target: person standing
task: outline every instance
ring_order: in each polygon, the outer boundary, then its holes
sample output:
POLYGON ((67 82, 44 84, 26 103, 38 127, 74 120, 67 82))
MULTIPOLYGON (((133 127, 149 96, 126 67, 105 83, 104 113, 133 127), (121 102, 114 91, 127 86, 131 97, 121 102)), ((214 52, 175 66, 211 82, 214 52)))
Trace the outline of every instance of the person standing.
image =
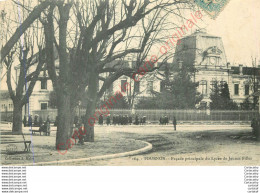
POLYGON ((173 118, 173 123, 174 129, 176 132, 176 128, 177 122, 175 116, 173 118))
POLYGON ((135 125, 139 125, 139 118, 137 114, 135 117, 135 125))
POLYGON ((159 124, 162 125, 163 121, 162 115, 159 120, 159 124))
POLYGON ((32 127, 32 115, 30 115, 28 119, 28 126, 31 127, 32 127))
POLYGON ((111 123, 110 118, 110 114, 109 114, 106 119, 106 122, 107 126, 110 125, 110 121, 111 123))
POLYGON ((116 115, 113 115, 112 121, 113 119, 113 124, 116 125, 116 115))
POLYGON ((27 125, 27 118, 25 114, 24 117, 23 122, 25 128, 27 125))
POLYGON ((100 114, 99 119, 99 125, 103 125, 103 118, 102 114, 100 114))
POLYGON ((50 124, 51 121, 50 120, 49 115, 47 115, 46 123, 47 122, 50 124))
POLYGON ((128 122, 131 126, 132 122, 132 115, 131 115, 127 118, 129 119, 128 122))
POLYGON ((38 126, 38 115, 35 115, 34 118, 34 126, 38 126))
POLYGON ((43 120, 41 116, 39 116, 39 127, 41 127, 43 123, 43 120))

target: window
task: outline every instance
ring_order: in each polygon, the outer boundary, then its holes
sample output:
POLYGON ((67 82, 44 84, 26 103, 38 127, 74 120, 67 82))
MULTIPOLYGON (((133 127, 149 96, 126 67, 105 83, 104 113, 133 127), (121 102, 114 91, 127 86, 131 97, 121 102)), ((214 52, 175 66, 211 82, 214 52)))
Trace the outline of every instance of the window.
POLYGON ((48 80, 45 79, 41 80, 41 89, 47 89, 47 81, 48 80))
POLYGON ((108 91, 110 93, 114 92, 113 91, 113 83, 109 86, 108 91))
POLYGON ((163 92, 165 89, 165 83, 166 82, 162 81, 160 83, 160 92, 163 92))
POLYGON ((125 92, 127 90, 124 89, 127 83, 126 84, 127 80, 121 80, 121 92, 125 92))
POLYGON ((148 81, 147 87, 147 91, 148 93, 153 91, 153 81, 148 81))
POLYGON ((135 80, 134 86, 134 90, 136 93, 140 92, 140 82, 138 81, 137 83, 135 80))
POLYGON ((201 93, 202 95, 206 95, 207 93, 207 81, 203 80, 200 82, 201 88, 201 93))
POLYGON ((249 95, 249 85, 245 85, 245 95, 249 95))
POLYGON ((213 91, 216 85, 217 87, 217 81, 213 80, 212 82, 211 80, 211 88, 213 91))
POLYGON ((234 84, 234 95, 239 95, 239 84, 234 84))
POLYGON ((41 110, 46 110, 48 105, 48 103, 41 103, 41 110))

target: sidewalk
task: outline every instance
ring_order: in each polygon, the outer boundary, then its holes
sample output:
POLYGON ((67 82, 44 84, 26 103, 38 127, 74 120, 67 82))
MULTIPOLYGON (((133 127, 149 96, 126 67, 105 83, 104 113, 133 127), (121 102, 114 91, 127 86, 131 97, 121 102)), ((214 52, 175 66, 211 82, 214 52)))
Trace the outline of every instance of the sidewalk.
MULTIPOLYGON (((145 147, 148 145, 144 142, 132 139, 120 138, 113 137, 113 135, 103 134, 99 133, 95 135, 95 142, 87 142, 83 145, 74 145, 65 155, 61 155, 55 148, 55 138, 56 132, 52 132, 50 136, 41 136, 37 135, 31 136, 29 132, 25 131, 25 140, 32 140, 31 152, 23 152, 24 147, 23 143, 12 144, 12 149, 16 149, 19 153, 14 154, 14 152, 7 151, 9 144, 1 144, 1 165, 27 164, 34 165, 34 163, 43 162, 49 162, 58 161, 54 165, 59 164, 58 162, 62 160, 78 159, 83 158, 89 158, 91 157, 122 153, 137 150, 145 147)), ((4 129, 3 131, 1 128, 1 140, 13 140, 22 141, 22 135, 10 135, 10 130, 4 129)), ((61 150, 62 153, 66 151, 61 150)), ((71 164, 73 165, 73 161, 71 164)))

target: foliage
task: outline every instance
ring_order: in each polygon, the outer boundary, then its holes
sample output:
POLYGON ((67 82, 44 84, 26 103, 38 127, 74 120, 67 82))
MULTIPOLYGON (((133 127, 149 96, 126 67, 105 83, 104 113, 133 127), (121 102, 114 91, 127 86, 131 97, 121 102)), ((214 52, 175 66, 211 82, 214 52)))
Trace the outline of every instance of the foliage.
POLYGON ((139 109, 193 109, 197 103, 202 100, 202 96, 197 91, 198 83, 192 81, 192 74, 194 70, 195 69, 184 67, 182 69, 178 69, 178 70, 174 72, 174 76, 173 80, 166 80, 164 84, 166 87, 161 93, 157 93, 154 97, 148 98, 144 98, 140 99, 137 105, 138 110, 139 109))
POLYGON ((211 100, 210 107, 211 110, 237 110, 238 108, 237 104, 232 100, 230 99, 230 95, 228 87, 228 85, 226 82, 224 85, 220 85, 216 83, 217 84, 214 84, 210 97, 211 100))
POLYGON ((197 92, 197 88, 200 84, 197 82, 192 81, 193 76, 192 76, 195 71, 194 67, 183 66, 175 76, 173 81, 171 84, 171 90, 173 94, 174 108, 181 109, 191 109, 195 108, 195 105, 200 102, 202 99, 201 93, 197 92))
POLYGON ((249 100, 249 97, 247 97, 243 102, 241 106, 243 110, 251 110, 251 104, 249 100))
MULTIPOLYGON (((118 100, 115 101, 117 101, 115 104, 114 100, 112 100, 113 104, 113 105, 114 106, 110 105, 112 109, 129 109, 130 107, 130 106, 127 100, 127 97, 123 96, 125 97, 123 97, 118 100)), ((113 96, 114 97, 116 96, 111 95, 109 96, 108 96, 106 100, 100 100, 97 104, 97 108, 100 108, 104 103, 105 105, 107 101, 108 104, 110 104, 108 100, 109 98, 113 96)))

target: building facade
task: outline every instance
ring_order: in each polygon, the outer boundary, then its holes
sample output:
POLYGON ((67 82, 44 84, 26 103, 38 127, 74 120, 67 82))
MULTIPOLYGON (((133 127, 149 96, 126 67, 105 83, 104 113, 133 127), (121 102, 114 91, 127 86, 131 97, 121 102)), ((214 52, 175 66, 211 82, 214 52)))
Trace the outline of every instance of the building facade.
POLYGON ((197 31, 189 36, 184 37, 176 48, 176 53, 173 60, 173 66, 183 65, 194 66, 196 70, 194 76, 194 81, 199 83, 198 91, 203 95, 203 99, 201 103, 202 106, 209 107, 210 101, 210 94, 215 84, 222 84, 227 83, 229 87, 230 95, 231 99, 236 102, 240 107, 245 100, 248 96, 251 103, 253 101, 250 97, 258 88, 260 76, 260 68, 256 67, 246 67, 241 64, 238 66, 231 66, 226 57, 225 51, 221 37, 214 36, 202 31, 197 31))
MULTIPOLYGON (((195 82, 199 82, 198 91, 203 95, 203 99, 199 105, 208 109, 210 102, 210 94, 215 83, 221 84, 228 83, 231 99, 235 101, 240 107, 247 97, 252 104, 253 101, 251 96, 258 88, 260 77, 260 68, 256 67, 246 67, 245 65, 233 66, 227 60, 223 43, 221 37, 214 36, 202 31, 196 31, 196 32, 181 39, 176 48, 175 54, 172 63, 166 63, 162 65, 158 62, 155 64, 162 66, 157 70, 151 73, 147 73, 140 81, 134 81, 132 77, 122 76, 111 85, 104 95, 104 99, 108 96, 118 91, 123 91, 121 90, 126 81, 130 85, 126 92, 121 92, 125 96, 135 97, 135 105, 140 97, 151 97, 153 94, 161 92, 164 88, 163 82, 165 81, 165 69, 169 67, 170 71, 183 65, 194 66, 196 70, 193 77, 195 82)), ((50 100, 49 96, 51 91, 53 91, 52 83, 45 69, 40 75, 33 92, 29 100, 29 108, 30 112, 38 110, 45 110, 50 108, 50 100)), ((134 63, 133 58, 129 58, 120 64, 121 66, 133 67, 134 63)), ((1 102, 1 111, 3 112, 7 108, 11 111, 11 105, 9 109, 10 100, 5 104, 1 102)), ((105 78, 110 74, 104 72, 101 76, 105 78)), ((26 105, 24 112, 28 112, 28 105, 26 105)), ((175 73, 171 72, 169 77, 173 78, 174 74, 175 73)), ((100 89, 103 83, 101 80, 99 85, 100 89)), ((58 69, 57 64, 56 67, 58 69)))

